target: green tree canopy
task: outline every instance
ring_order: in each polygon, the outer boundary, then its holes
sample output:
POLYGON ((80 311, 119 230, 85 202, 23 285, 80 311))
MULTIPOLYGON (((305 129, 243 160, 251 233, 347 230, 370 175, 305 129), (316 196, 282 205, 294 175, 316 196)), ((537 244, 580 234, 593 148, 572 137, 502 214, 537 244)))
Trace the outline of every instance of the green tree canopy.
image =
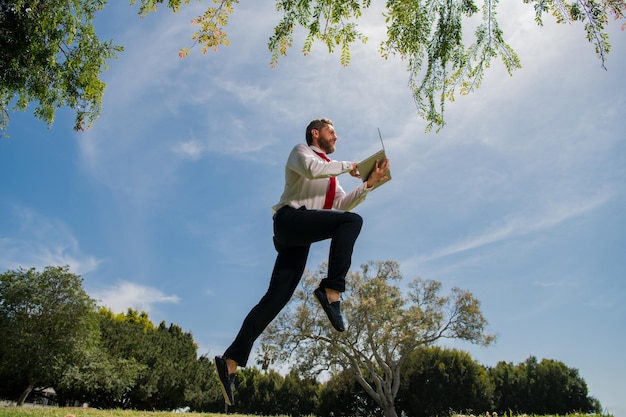
POLYGON ((485 333, 487 322, 480 310, 480 303, 468 292, 454 287, 448 296, 440 295, 441 286, 440 282, 415 279, 409 285, 410 291, 405 296, 395 282, 401 279, 399 266, 395 261, 362 264, 362 273, 350 273, 347 279, 347 291, 343 306, 349 325, 346 332, 339 333, 332 330, 325 316, 312 296, 312 291, 326 273, 326 265, 321 266, 316 274, 310 274, 304 277, 302 287, 297 292, 288 306, 262 335, 262 342, 273 349, 281 360, 292 359, 302 372, 337 371, 348 370, 387 417, 396 417, 395 402, 400 386, 401 369, 412 351, 421 346, 428 346, 443 338, 459 339, 483 345, 490 344, 495 338, 485 333))
POLYGON ((147 366, 139 363, 133 358, 126 358, 114 357, 105 349, 99 346, 90 350, 83 360, 71 363, 58 381, 53 385, 57 396, 57 402, 62 405, 75 402, 87 403, 92 407, 103 408, 114 407, 119 404, 119 400, 123 398, 129 387, 134 386, 139 377, 146 371, 147 366))
POLYGON ((454 349, 446 349, 436 346, 419 348, 411 353, 402 373, 402 384, 398 397, 398 405, 408 417, 426 417, 440 415, 447 415, 452 410, 463 413, 478 414, 492 411, 491 402, 493 395, 493 388, 485 368, 476 362, 468 353, 454 349))
POLYGON ((219 386, 218 379, 212 357, 210 358, 206 355, 202 355, 197 359, 196 364, 191 373, 188 377, 185 389, 185 405, 190 407, 191 411, 208 411, 219 412, 224 410, 224 401, 219 386))
POLYGON ((197 347, 190 334, 174 324, 168 326, 163 322, 157 327, 150 320, 147 313, 131 309, 124 313, 115 314, 106 308, 100 308, 98 316, 100 327, 100 343, 88 352, 83 360, 72 362, 54 386, 60 404, 70 403, 77 400, 98 408, 121 408, 170 410, 185 406, 193 410, 210 411, 222 411, 220 404, 222 400, 213 363, 205 356, 197 357, 197 347))
MULTIPOLYGON (((473 0, 387 0, 384 13, 388 37, 380 44, 380 52, 384 59, 396 54, 406 61, 409 74, 409 84, 420 116, 428 122, 427 129, 444 126, 444 110, 446 100, 454 100, 456 93, 467 94, 480 86, 486 69, 490 67, 492 59, 499 59, 511 74, 522 65, 514 50, 507 44, 498 20, 499 0, 486 0, 481 3, 473 0), (463 33, 469 29, 474 31, 474 38, 468 43, 463 38, 463 33), (469 19, 481 12, 481 19, 469 19), (474 28, 467 27, 475 21, 479 22, 474 28)), ((331 53, 339 47, 341 65, 348 65, 350 61, 350 46, 355 42, 367 42, 367 36, 359 31, 357 21, 371 7, 371 0, 318 0, 310 1, 276 0, 276 9, 282 16, 269 39, 268 47, 272 55, 270 62, 274 67, 293 45, 296 28, 302 28, 306 33, 301 52, 308 54, 315 42, 322 42, 331 53)), ((604 66, 610 47, 605 29, 610 17, 620 20, 626 20, 626 0, 521 0, 525 3, 532 4, 536 13, 535 20, 542 26, 544 14, 552 14, 558 23, 582 22, 588 39, 595 47, 596 53, 604 66)), ((225 28, 238 0, 213 0, 214 4, 192 22, 199 27, 192 37, 194 44, 200 44, 202 53, 230 43, 225 28)), ((139 0, 141 15, 154 11, 165 0, 139 0)), ((175 12, 191 0, 168 0, 167 6, 175 12)), ((189 48, 182 48, 179 56, 184 57, 189 53, 189 48)))
POLYGON ((298 374, 296 370, 291 370, 284 378, 283 382, 279 390, 275 394, 278 400, 278 409, 269 412, 281 415, 289 415, 292 417, 298 417, 314 415, 319 405, 319 396, 321 389, 321 385, 313 378, 301 378, 298 374))
POLYGON ((601 412, 601 407, 599 401, 589 396, 586 383, 579 375, 578 370, 568 367, 562 362, 549 359, 538 361, 536 357, 531 356, 525 361, 517 365, 505 362, 500 362, 493 368, 489 369, 489 373, 494 385, 494 409, 500 412, 511 411, 517 413, 540 414, 560 414, 564 415, 571 412, 601 412))
MULTIPOLYGON (((30 103, 36 103, 35 116, 50 125, 58 108, 68 106, 76 112, 75 129, 80 130, 90 126, 100 113, 105 84, 98 78, 110 59, 123 49, 109 41, 102 42, 95 34, 93 23, 94 15, 105 6, 107 0, 0 0, 0 133, 7 128, 10 109, 25 110, 30 103)), ((399 56, 407 63, 409 83, 420 116, 428 122, 427 129, 443 127, 445 103, 459 94, 467 94, 479 87, 493 59, 500 59, 510 74, 521 66, 518 56, 508 44, 498 21, 499 0, 486 0, 481 3, 471 0, 388 0, 383 11, 388 35, 378 48, 382 57, 399 56), (474 31, 474 37, 468 41, 464 40, 462 34, 474 31)), ((340 49, 340 63, 347 66, 350 61, 350 46, 355 42, 367 42, 367 36, 360 32, 357 22, 370 8, 372 0, 320 0, 310 1, 276 0, 276 7, 279 17, 272 33, 268 35, 268 47, 271 54, 270 64, 274 67, 293 45, 295 31, 300 28, 306 32, 301 49, 307 55, 315 42, 322 42, 330 52, 340 49)), ((606 26, 610 18, 626 21, 626 0, 520 0, 534 7, 536 22, 542 26, 545 14, 553 15, 557 23, 582 23, 588 40, 593 45, 604 67, 610 47, 606 26)), ((213 0, 213 5, 191 22, 198 28, 192 36, 192 43, 199 46, 202 53, 231 43, 225 30, 239 0, 213 0)), ((164 4, 177 13, 189 0, 131 0, 131 4, 139 3, 139 14, 144 16, 164 4)), ((181 49, 179 55, 184 58, 190 51, 189 47, 181 49)))
MULTIPOLYGON (((105 309, 102 313, 101 327, 103 347, 113 359, 130 361, 141 365, 141 371, 131 385, 127 386, 123 396, 109 398, 110 402, 104 406, 140 409, 174 409, 191 403, 196 407, 201 407, 207 403, 199 397, 198 386, 206 387, 210 383, 217 387, 217 379, 207 380, 214 372, 203 376, 198 373, 207 369, 206 358, 197 359, 197 346, 190 332, 185 332, 177 325, 163 322, 157 327, 149 319, 147 313, 130 309, 124 314, 115 314, 105 309)), ((218 388, 210 390, 213 397, 220 398, 218 388)))
POLYGON ((31 269, 10 270, 0 276, 0 332, 2 339, 0 346, 0 375, 13 381, 25 384, 17 403, 21 405, 34 387, 52 387, 59 381, 66 370, 74 363, 83 362, 85 357, 98 340, 97 318, 95 312, 95 301, 90 298, 82 288, 82 279, 78 276, 70 273, 68 267, 47 267, 41 272, 31 269))
POLYGON ((320 403, 317 415, 322 416, 328 416, 332 413, 337 416, 367 416, 380 414, 380 409, 375 402, 365 391, 350 371, 346 370, 333 374, 329 380, 324 385, 320 394, 320 403))
POLYGON ((103 42, 96 36, 93 23, 96 12, 104 7, 107 0, 0 0, 0 134, 8 126, 9 109, 24 110, 32 103, 36 103, 34 115, 51 126, 58 108, 67 106, 75 111, 75 130, 81 130, 91 126, 92 122, 99 116, 105 84, 100 80, 100 74, 106 67, 106 60, 115 56, 123 48, 113 45, 111 41, 103 42))

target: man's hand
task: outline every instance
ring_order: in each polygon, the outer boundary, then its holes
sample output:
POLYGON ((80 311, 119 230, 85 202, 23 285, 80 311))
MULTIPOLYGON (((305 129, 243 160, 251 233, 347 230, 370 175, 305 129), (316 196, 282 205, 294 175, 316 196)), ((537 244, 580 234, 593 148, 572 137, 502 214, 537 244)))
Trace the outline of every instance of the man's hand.
POLYGON ((371 188, 377 183, 388 179, 389 165, 390 167, 389 159, 385 159, 379 167, 379 161, 376 161, 376 165, 370 174, 367 180, 367 188, 371 188))
POLYGON ((358 170, 358 163, 354 162, 352 162, 352 170, 350 171, 349 172, 350 175, 357 178, 361 178, 361 176, 358 170))

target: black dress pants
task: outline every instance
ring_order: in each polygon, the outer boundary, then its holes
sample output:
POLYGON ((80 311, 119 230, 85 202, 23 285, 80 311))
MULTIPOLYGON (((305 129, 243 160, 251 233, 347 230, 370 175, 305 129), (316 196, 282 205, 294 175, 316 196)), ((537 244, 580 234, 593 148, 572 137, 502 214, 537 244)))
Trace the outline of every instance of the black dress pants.
POLYGON ((321 281, 320 287, 333 289, 341 292, 345 291, 345 278, 350 267, 354 245, 362 226, 362 218, 356 213, 328 210, 308 210, 304 208, 296 209, 286 206, 276 212, 274 219, 274 245, 278 252, 268 290, 258 303, 247 315, 237 336, 223 355, 237 362, 241 366, 246 366, 254 342, 267 326, 273 320, 289 301, 299 283, 304 271, 311 243, 331 239, 328 264, 328 276, 321 281))

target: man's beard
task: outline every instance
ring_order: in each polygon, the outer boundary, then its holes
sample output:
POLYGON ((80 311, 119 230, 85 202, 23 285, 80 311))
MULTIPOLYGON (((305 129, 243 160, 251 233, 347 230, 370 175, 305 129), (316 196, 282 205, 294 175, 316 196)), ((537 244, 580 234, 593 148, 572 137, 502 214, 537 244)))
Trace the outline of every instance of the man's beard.
POLYGON ((335 148, 330 140, 321 139, 323 140, 319 141, 318 142, 319 146, 326 154, 330 154, 334 152, 335 148))

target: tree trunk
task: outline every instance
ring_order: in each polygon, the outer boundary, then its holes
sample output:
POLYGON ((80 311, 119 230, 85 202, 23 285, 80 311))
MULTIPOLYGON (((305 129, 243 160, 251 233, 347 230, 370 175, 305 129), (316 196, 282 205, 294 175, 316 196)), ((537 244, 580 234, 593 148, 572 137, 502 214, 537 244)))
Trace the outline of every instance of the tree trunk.
POLYGON ((393 405, 391 406, 384 406, 382 410, 385 417, 398 417, 398 415, 396 411, 394 406, 393 405))
POLYGON ((19 406, 23 406, 24 403, 29 394, 31 393, 34 388, 34 384, 30 381, 28 385, 26 388, 22 393, 18 399, 16 405, 19 406))

